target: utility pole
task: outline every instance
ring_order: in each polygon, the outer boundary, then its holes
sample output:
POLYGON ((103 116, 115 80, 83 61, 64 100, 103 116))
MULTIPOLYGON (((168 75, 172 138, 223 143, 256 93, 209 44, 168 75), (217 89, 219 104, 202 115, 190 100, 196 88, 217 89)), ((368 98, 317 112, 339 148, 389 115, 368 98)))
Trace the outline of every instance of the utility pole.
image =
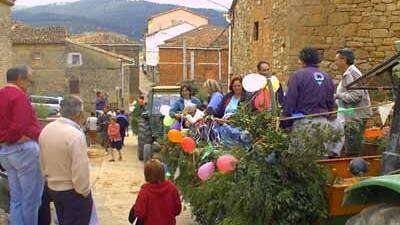
POLYGON ((184 38, 183 40, 183 49, 182 47, 183 51, 183 68, 182 77, 182 81, 185 81, 187 77, 187 57, 186 50, 187 52, 186 42, 184 38))

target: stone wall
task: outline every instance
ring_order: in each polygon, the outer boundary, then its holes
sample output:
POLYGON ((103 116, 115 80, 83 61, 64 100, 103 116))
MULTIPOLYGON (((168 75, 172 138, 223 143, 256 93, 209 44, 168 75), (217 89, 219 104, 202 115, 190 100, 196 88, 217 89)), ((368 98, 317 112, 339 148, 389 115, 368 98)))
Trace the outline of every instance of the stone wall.
POLYGON ((1 1, 0 2, 0 86, 4 85, 6 80, 5 76, 6 70, 10 67, 11 63, 10 64, 11 58, 11 42, 10 37, 11 27, 10 10, 10 6, 1 1))
MULTIPOLYGON (((120 105, 119 93, 116 89, 121 87, 121 63, 117 58, 92 50, 72 44, 56 45, 52 44, 46 45, 13 45, 13 64, 25 64, 31 66, 34 71, 33 76, 34 84, 30 92, 37 95, 62 96, 70 94, 70 80, 79 80, 79 94, 85 102, 85 111, 89 112, 95 110, 95 92, 100 91, 110 93, 110 103, 114 105, 120 105), (82 56, 82 66, 69 66, 67 58, 69 53, 80 53, 82 56), (40 60, 34 59, 33 54, 40 53, 40 60)), ((130 95, 130 91, 129 84, 132 74, 129 68, 125 68, 125 82, 124 103, 127 108, 130 95)))
POLYGON ((140 62, 139 56, 142 46, 138 45, 122 45, 124 44, 116 45, 111 45, 103 44, 101 45, 91 45, 102 49, 103 49, 107 51, 126 56, 135 60, 135 66, 130 67, 131 69, 130 84, 129 88, 130 94, 130 98, 135 99, 139 96, 139 81, 140 65, 139 60, 140 62))
POLYGON ((338 75, 333 64, 337 49, 348 47, 354 50, 357 58, 356 63, 364 72, 395 53, 394 41, 400 39, 400 1, 396 0, 280 0, 273 1, 268 0, 239 0, 233 12, 234 19, 233 34, 233 72, 237 74, 246 73, 250 71, 255 71, 255 63, 262 59, 272 62, 273 70, 281 79, 286 80, 292 72, 301 66, 298 62, 298 53, 303 47, 313 46, 319 49, 325 58, 320 67, 334 76, 338 75), (264 42, 258 43, 252 39, 254 22, 259 21, 263 17, 265 25, 260 27, 264 42), (259 10, 264 7, 263 11, 259 10))

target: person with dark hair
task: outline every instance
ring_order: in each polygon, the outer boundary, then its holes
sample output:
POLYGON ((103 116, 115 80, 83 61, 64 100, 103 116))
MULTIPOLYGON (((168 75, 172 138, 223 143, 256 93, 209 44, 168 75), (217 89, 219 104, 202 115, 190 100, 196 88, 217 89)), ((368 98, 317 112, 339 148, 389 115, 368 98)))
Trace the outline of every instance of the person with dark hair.
POLYGON ((8 181, 10 192, 10 222, 14 225, 37 225, 39 208, 41 204, 44 182, 40 168, 38 140, 41 130, 35 111, 31 104, 27 95, 27 91, 31 84, 32 74, 32 69, 27 66, 17 66, 8 70, 6 75, 7 79, 7 85, 0 89, 0 162, 8 174, 8 181))
POLYGON ((118 123, 120 127, 120 133, 123 147, 125 144, 125 138, 127 134, 129 126, 129 121, 128 117, 125 113, 125 110, 120 110, 116 118, 118 123))
POLYGON ((242 81, 243 81, 242 77, 238 76, 234 76, 231 80, 230 84, 229 85, 229 90, 230 92, 224 96, 217 110, 217 114, 216 114, 218 118, 222 118, 226 116, 228 116, 237 112, 238 106, 243 102, 247 100, 248 100, 248 94, 243 88, 242 81))
POLYGON ((97 117, 99 114, 99 112, 104 111, 108 103, 108 94, 103 94, 102 92, 98 91, 96 93, 96 97, 95 101, 97 117))
POLYGON ((176 186, 170 181, 165 179, 165 174, 164 167, 161 162, 155 159, 151 159, 145 164, 144 175, 147 183, 142 186, 137 198, 134 206, 132 209, 135 216, 146 225, 176 225, 176 217, 180 214, 182 209, 180 197, 176 186))
MULTIPOLYGON (((270 97, 271 101, 270 101, 272 106, 276 109, 278 109, 280 104, 282 106, 284 103, 285 94, 283 90, 283 88, 279 80, 276 76, 274 76, 270 70, 270 63, 269 63, 265 61, 260 61, 257 65, 257 70, 258 74, 265 76, 267 79, 267 83, 270 97)), ((255 104, 254 100, 253 102, 253 106, 255 104)))
MULTIPOLYGON (((332 111, 335 107, 334 94, 334 85, 330 76, 318 68, 318 64, 320 63, 320 57, 318 51, 313 48, 305 48, 299 53, 299 58, 304 67, 294 72, 288 83, 288 92, 287 90, 283 114, 286 117, 298 116, 323 113, 332 111)), ((327 117, 323 116, 307 119, 300 119, 295 121, 294 124, 296 127, 296 124, 300 125, 304 122, 327 123, 327 117)))
POLYGON ((112 117, 108 126, 108 136, 110 140, 111 146, 110 152, 112 159, 109 161, 114 162, 115 160, 113 152, 113 149, 116 149, 118 151, 119 157, 119 161, 123 160, 122 159, 122 152, 121 154, 122 146, 122 138, 120 132, 120 126, 117 122, 117 119, 114 117, 112 117))
MULTIPOLYGON (((340 108, 344 108, 367 107, 371 106, 370 96, 367 90, 353 90, 347 89, 348 85, 362 76, 362 74, 358 68, 354 65, 355 61, 354 53, 349 49, 342 49, 337 51, 337 54, 335 59, 335 63, 338 69, 343 73, 342 78, 337 88, 335 96, 336 99, 340 108)), ((345 147, 348 154, 356 154, 362 147, 363 137, 366 121, 372 114, 371 108, 366 108, 361 110, 357 110, 351 114, 345 115, 342 119, 345 123, 345 147)))
POLYGON ((189 85, 182 85, 180 89, 180 98, 172 104, 170 111, 170 117, 175 119, 180 120, 182 116, 182 112, 186 106, 193 105, 197 105, 195 106, 200 107, 201 103, 199 99, 193 96, 193 90, 191 86, 189 85))

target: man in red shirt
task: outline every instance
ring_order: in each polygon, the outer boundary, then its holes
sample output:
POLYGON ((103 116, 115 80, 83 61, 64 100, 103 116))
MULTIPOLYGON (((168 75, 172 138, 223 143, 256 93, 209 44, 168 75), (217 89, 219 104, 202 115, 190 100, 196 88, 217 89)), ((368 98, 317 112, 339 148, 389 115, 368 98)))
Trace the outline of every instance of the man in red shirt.
POLYGON ((6 86, 0 89, 0 164, 7 170, 11 198, 10 205, 10 221, 12 225, 37 225, 38 221, 38 211, 41 204, 41 200, 43 189, 43 178, 40 170, 38 137, 41 131, 36 115, 27 95, 27 89, 31 83, 32 70, 26 66, 19 66, 7 70, 7 82, 6 86))

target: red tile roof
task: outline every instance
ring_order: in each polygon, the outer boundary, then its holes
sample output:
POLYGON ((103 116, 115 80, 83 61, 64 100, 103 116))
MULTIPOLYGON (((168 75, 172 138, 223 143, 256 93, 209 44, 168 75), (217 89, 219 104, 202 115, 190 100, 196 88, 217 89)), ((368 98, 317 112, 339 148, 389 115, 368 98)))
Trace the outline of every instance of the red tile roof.
POLYGON ((76 35, 72 35, 69 39, 74 41, 76 42, 90 44, 96 45, 97 44, 136 44, 136 42, 128 37, 128 36, 116 33, 110 32, 91 32, 87 33, 79 34, 76 35))
POLYGON ((228 45, 228 34, 227 29, 220 27, 213 26, 209 25, 205 25, 195 29, 182 34, 176 37, 165 42, 165 44, 159 47, 182 47, 185 41, 186 47, 193 47, 204 48, 213 47, 226 48, 228 45))
POLYGON ((12 26, 12 40, 13 44, 63 44, 68 36, 68 32, 65 27, 57 26, 53 26, 36 28, 25 24, 17 23, 12 26))

